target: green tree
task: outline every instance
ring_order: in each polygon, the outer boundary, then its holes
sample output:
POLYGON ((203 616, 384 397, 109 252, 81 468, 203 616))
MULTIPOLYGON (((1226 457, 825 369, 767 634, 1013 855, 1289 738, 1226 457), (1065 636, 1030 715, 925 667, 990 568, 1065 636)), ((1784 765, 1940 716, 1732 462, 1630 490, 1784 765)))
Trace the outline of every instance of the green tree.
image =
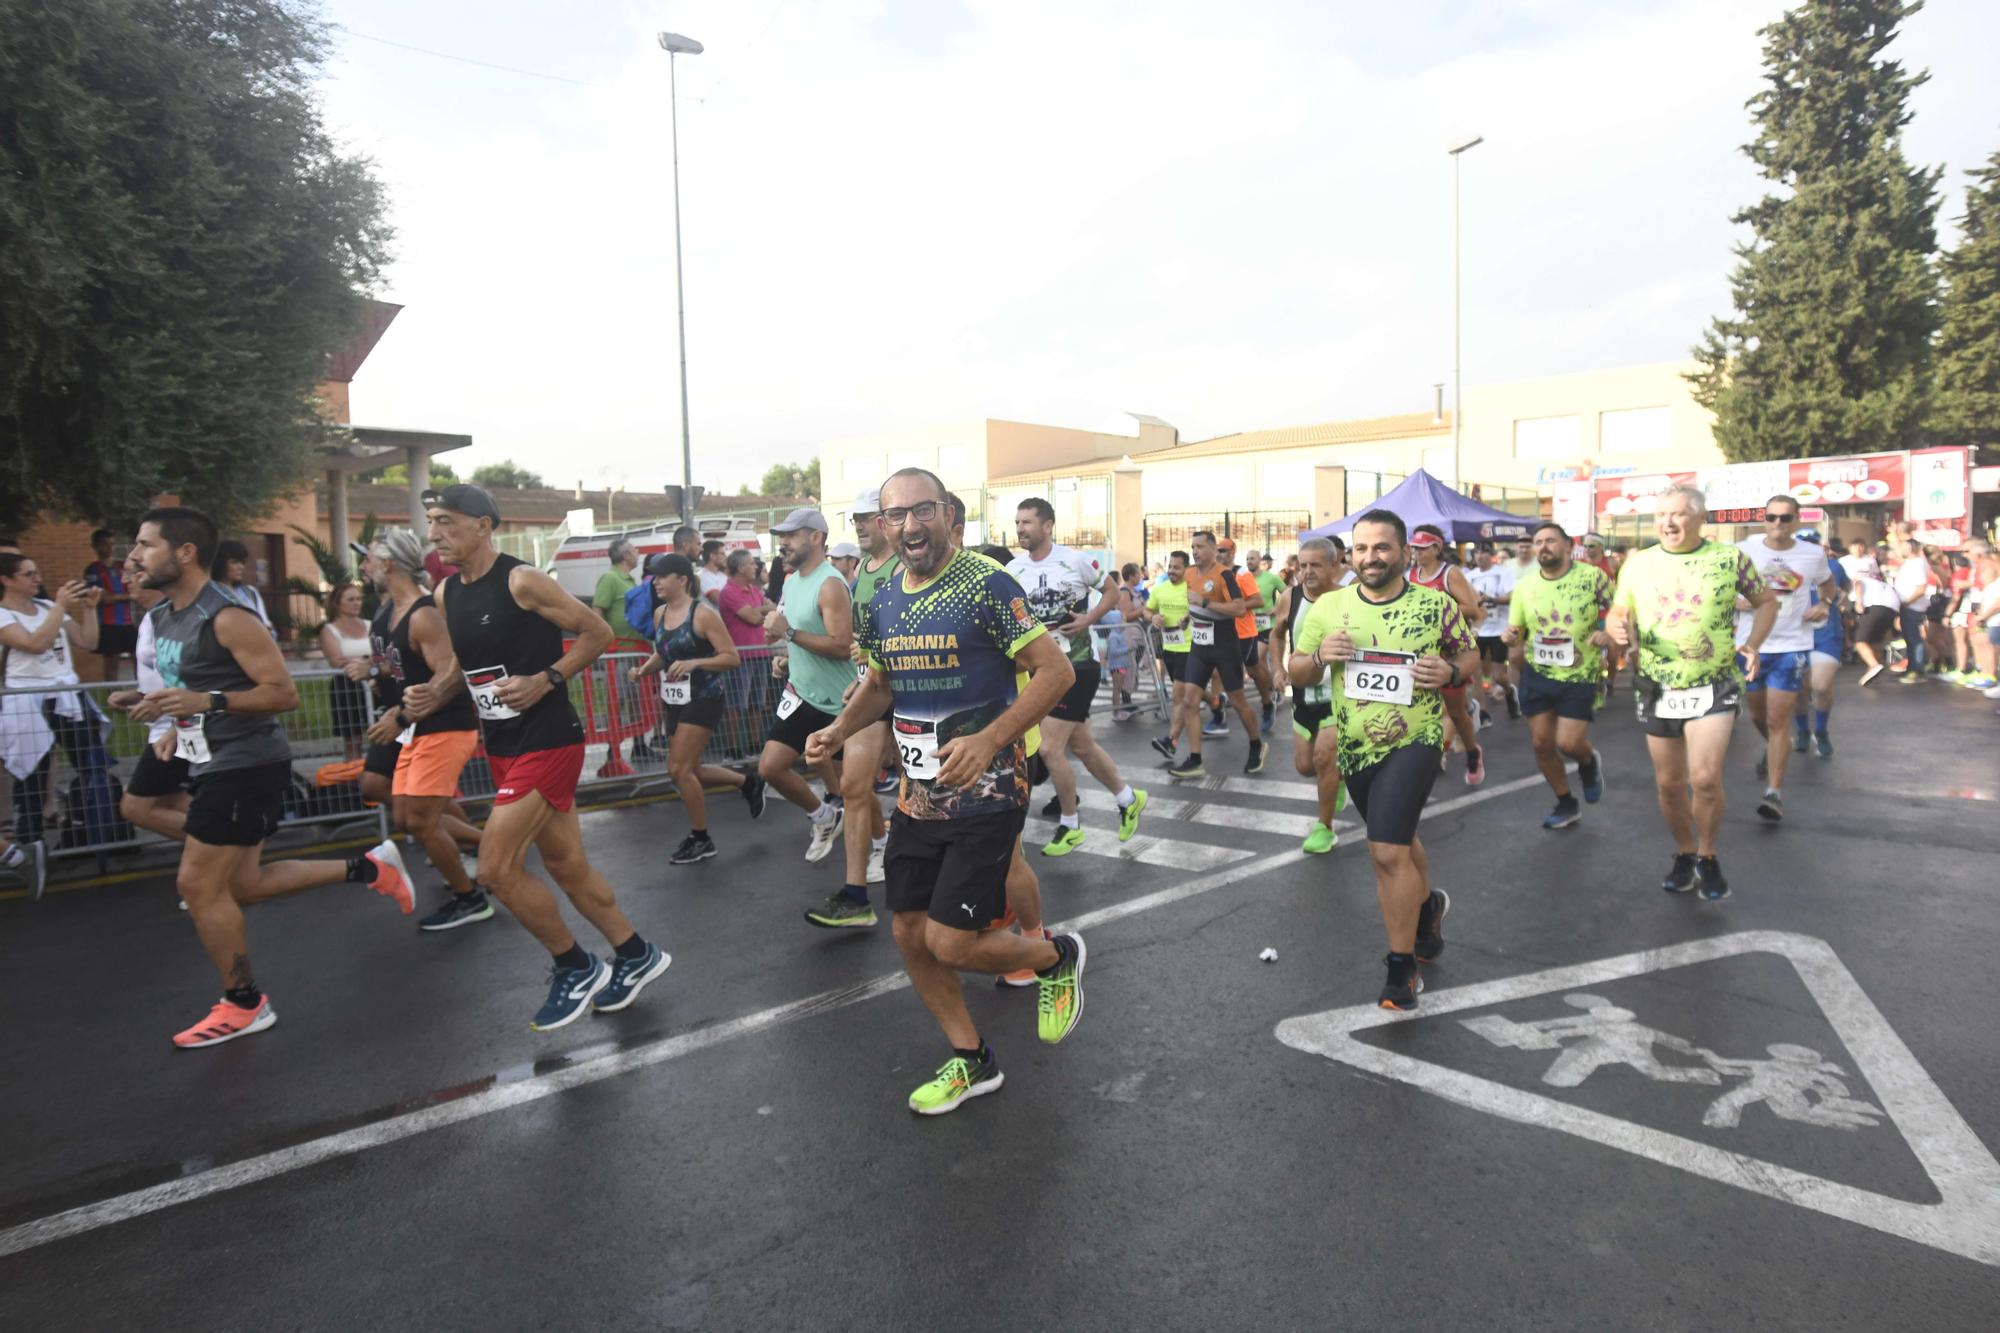
POLYGON ((380 190, 365 160, 340 154, 322 125, 311 85, 328 48, 325 26, 303 0, 0 0, 0 312, 0 440, 0 521, 12 527, 40 510, 126 522, 166 490, 210 512, 225 526, 264 512, 311 474, 314 450, 329 437, 312 400, 328 358, 358 327, 359 300, 385 264, 389 237, 380 190))
POLYGON ((1970 175, 1960 244, 1941 259, 1944 287, 1937 351, 1936 388, 1932 421, 1934 444, 1972 444, 1989 451, 2000 450, 2000 152, 1970 175))
POLYGON ((1919 443, 1930 407, 1932 336, 1937 327, 1937 279, 1932 265, 1939 170, 1911 167, 1901 148, 1910 92, 1929 78, 1882 56, 1902 21, 1922 6, 1897 0, 1808 0, 1763 30, 1766 88, 1749 101, 1758 134, 1743 150, 1778 190, 1733 216, 1753 230, 1731 278, 1734 315, 1715 319, 1695 354, 1703 369, 1690 376, 1696 399, 1717 413, 1716 442, 1731 461, 1774 459, 1910 447, 1919 443))
POLYGON ((537 474, 509 459, 498 463, 483 465, 473 472, 472 481, 484 487, 512 489, 541 488, 546 486, 546 482, 537 474))
MULTIPOLYGON (((397 463, 375 473, 366 474, 360 479, 366 483, 407 487, 409 479, 407 463, 397 463)), ((461 480, 449 464, 441 459, 433 457, 429 463, 428 475, 432 484, 440 486, 457 483, 461 480)))
POLYGON ((805 466, 781 463, 774 464, 766 470, 759 484, 758 494, 785 497, 818 497, 820 493, 820 463, 816 456, 805 466))

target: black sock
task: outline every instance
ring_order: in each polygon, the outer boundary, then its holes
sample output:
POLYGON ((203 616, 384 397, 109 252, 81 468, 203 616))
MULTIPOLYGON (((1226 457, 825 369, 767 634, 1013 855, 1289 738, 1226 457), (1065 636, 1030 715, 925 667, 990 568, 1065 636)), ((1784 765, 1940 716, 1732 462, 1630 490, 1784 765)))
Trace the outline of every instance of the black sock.
POLYGON ((1056 950, 1058 956, 1056 962, 1047 969, 1037 969, 1037 976, 1052 977, 1058 969, 1074 960, 1075 954, 1075 944, 1067 935, 1057 935, 1049 941, 1056 950))
POLYGON ((1565 792, 1557 795, 1557 804, 1560 806, 1573 806, 1577 804, 1576 797, 1571 793, 1565 792))
POLYGON ((351 858, 346 863, 345 879, 349 882, 371 884, 376 880, 378 867, 364 855, 351 858))
POLYGON ((568 950, 554 956, 555 965, 559 968, 570 970, 586 969, 591 966, 593 959, 578 945, 573 943, 568 950))
POLYGON ((691 828, 691 836, 698 841, 709 841, 709 835, 705 828, 691 828))
POLYGON ((643 957, 649 948, 647 943, 636 931, 623 943, 615 946, 615 953, 620 958, 630 960, 643 957))
POLYGON ((842 890, 843 895, 862 905, 867 905, 869 901, 869 894, 866 885, 846 884, 842 890))
POLYGON ((977 1047, 972 1049, 954 1048, 954 1054, 972 1064, 990 1062, 992 1058, 992 1052, 986 1043, 982 1039, 977 1047))
POLYGON ((463 893, 453 890, 454 898, 468 902, 480 899, 484 896, 482 888, 475 880, 469 889, 463 893))
POLYGON ((1387 962, 1394 967, 1415 967, 1415 956, 1410 953, 1401 953, 1392 951, 1387 954, 1387 962))
POLYGON ((259 987, 253 983, 245 986, 228 988, 225 992, 225 998, 231 1003, 245 1009, 255 1009, 262 1002, 262 993, 259 987))

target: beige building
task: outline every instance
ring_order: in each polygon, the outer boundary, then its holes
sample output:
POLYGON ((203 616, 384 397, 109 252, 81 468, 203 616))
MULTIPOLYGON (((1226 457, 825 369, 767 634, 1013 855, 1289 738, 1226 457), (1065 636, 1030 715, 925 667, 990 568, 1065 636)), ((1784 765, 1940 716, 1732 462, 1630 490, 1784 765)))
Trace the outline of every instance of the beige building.
MULTIPOLYGON (((1420 467, 1445 480, 1453 476, 1451 413, 1421 413, 1255 430, 1184 443, 1168 422, 1135 415, 1135 433, 1124 435, 988 420, 930 431, 831 442, 820 450, 829 517, 844 532, 853 492, 906 465, 932 468, 969 504, 968 539, 1010 542, 1014 506, 1032 494, 1049 499, 1058 511, 1059 539, 1124 560, 1154 562, 1199 526, 1229 532, 1241 546, 1286 552, 1296 547, 1296 532, 1358 508, 1420 467)), ((1723 461, 1712 437, 1712 415, 1695 403, 1685 376, 1692 362, 1669 362, 1467 388, 1461 447, 1466 488, 1491 505, 1522 514, 1543 513, 1554 484, 1591 477, 1715 466, 1723 461)))

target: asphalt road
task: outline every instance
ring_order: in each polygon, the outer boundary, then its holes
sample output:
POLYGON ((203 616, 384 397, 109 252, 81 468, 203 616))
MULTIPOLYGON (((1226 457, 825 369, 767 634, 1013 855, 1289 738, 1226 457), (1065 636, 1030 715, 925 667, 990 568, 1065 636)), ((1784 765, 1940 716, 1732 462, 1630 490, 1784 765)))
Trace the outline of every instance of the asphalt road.
POLYGON ((166 1039, 212 1002, 216 983, 166 882, 139 883, 1 904, 0 1328, 575 1328, 603 1321, 658 1328, 1016 1327, 1290 1328, 1985 1329, 2000 1326, 2000 991, 1991 983, 2000 942, 2000 755, 1992 704, 1946 686, 1855 688, 1848 672, 1835 719, 1836 759, 1795 758, 1783 827, 1758 824, 1748 724, 1732 749, 1723 860, 1737 896, 1706 906, 1656 889, 1670 852, 1624 695, 1598 726, 1610 789, 1577 829, 1551 835, 1521 723, 1488 731, 1489 779, 1468 790, 1456 765, 1438 785, 1422 836, 1453 906, 1422 1010, 1386 1024, 1372 1008, 1384 948, 1365 851, 1352 830, 1326 859, 1298 853, 1310 807, 1282 726, 1269 766, 1245 783, 1242 738, 1209 742, 1209 779, 1169 784, 1138 723, 1097 727, 1155 808, 1122 848, 1102 793, 1086 798, 1087 852, 1037 863, 1051 917, 1085 922, 1087 1016, 1061 1047, 1035 1041, 1032 995, 967 981, 972 1008, 1008 1076, 1004 1090, 935 1120, 910 1116, 903 1101, 949 1052, 901 977, 887 925, 846 935, 812 930, 799 916, 840 874, 802 861, 805 821, 777 801, 759 824, 734 800, 711 800, 720 858, 687 870, 665 865, 686 824, 676 803, 587 815, 587 843, 632 916, 676 961, 631 1011, 532 1034, 547 959, 509 920, 426 937, 373 894, 338 886, 258 909, 251 917, 253 955, 282 1019, 273 1031, 208 1052, 176 1052, 166 1039))

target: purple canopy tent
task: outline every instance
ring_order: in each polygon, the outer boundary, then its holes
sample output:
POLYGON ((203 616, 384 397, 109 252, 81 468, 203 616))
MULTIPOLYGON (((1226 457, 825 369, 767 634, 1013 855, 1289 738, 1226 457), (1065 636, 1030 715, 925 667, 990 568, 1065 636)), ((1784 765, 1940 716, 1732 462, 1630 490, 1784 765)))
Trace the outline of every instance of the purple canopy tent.
POLYGON ((1514 539, 1528 534, 1536 521, 1502 511, 1466 497, 1420 469, 1362 510, 1300 533, 1300 540, 1335 536, 1346 537, 1360 514, 1381 507, 1397 514, 1411 530, 1422 524, 1436 525, 1452 543, 1514 539))

